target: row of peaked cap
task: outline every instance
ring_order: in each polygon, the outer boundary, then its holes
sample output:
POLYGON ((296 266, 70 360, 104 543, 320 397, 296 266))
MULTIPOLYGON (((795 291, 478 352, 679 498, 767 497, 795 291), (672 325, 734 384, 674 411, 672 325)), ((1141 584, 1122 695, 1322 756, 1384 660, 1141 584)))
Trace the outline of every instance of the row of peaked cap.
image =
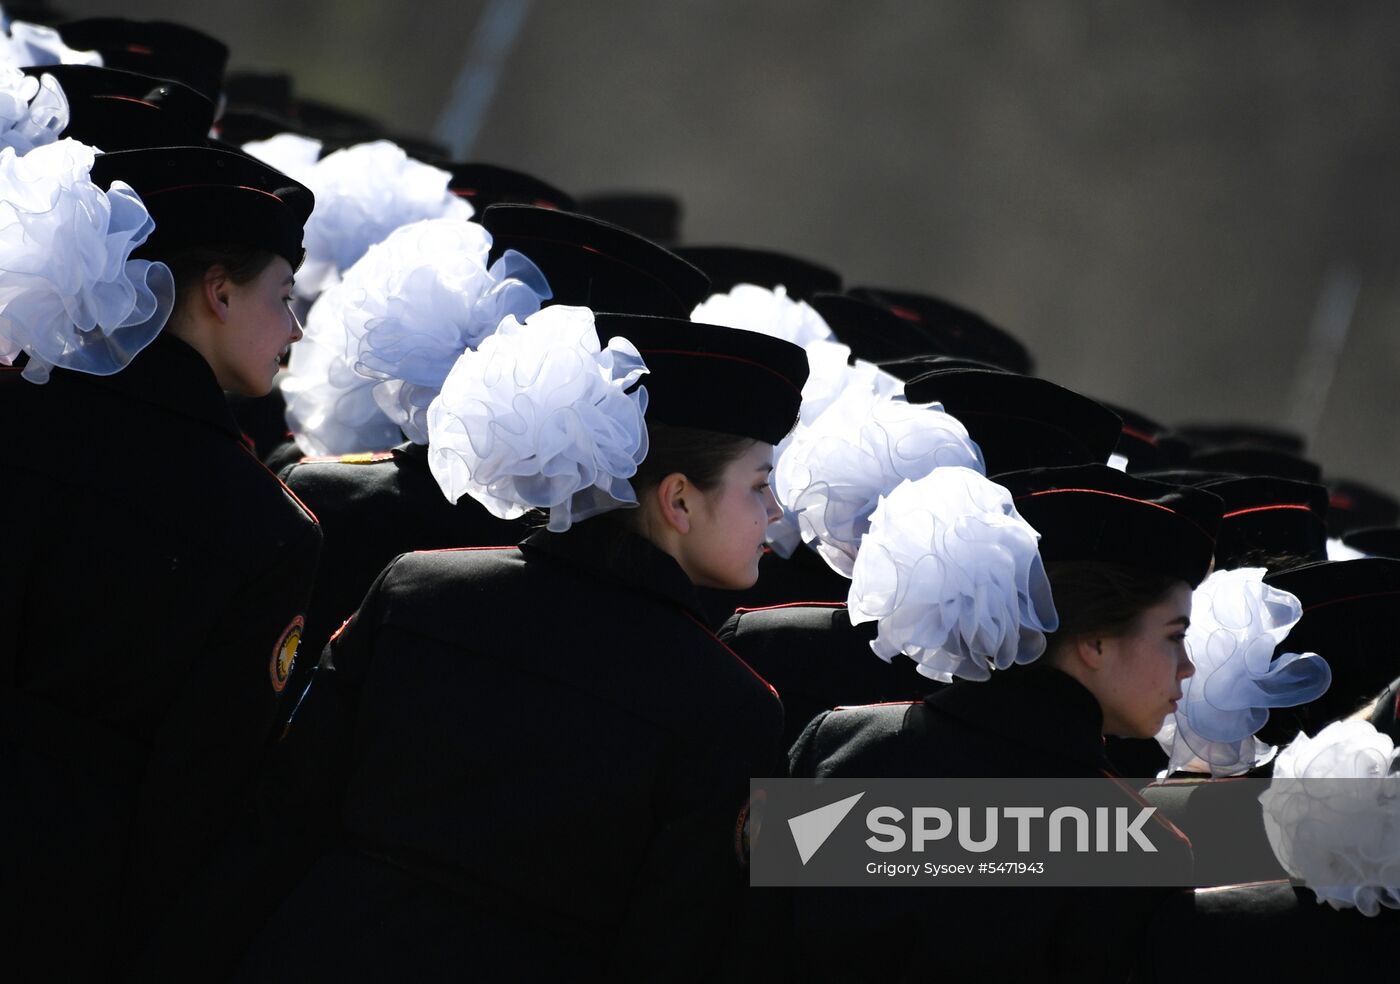
MULTIPOLYGON (((82 65, 32 66, 23 70, 32 76, 52 75, 62 87, 70 107, 70 122, 63 134, 108 152, 160 147, 209 147, 242 153, 237 147, 208 136, 214 115, 214 105, 200 93, 176 81, 156 78, 126 71, 82 65)), ((471 202, 478 212, 497 203, 523 203, 545 208, 570 209, 578 207, 571 195, 526 172, 488 163, 432 161, 449 174, 448 191, 471 202)), ((333 149, 325 145, 322 156, 333 149)))

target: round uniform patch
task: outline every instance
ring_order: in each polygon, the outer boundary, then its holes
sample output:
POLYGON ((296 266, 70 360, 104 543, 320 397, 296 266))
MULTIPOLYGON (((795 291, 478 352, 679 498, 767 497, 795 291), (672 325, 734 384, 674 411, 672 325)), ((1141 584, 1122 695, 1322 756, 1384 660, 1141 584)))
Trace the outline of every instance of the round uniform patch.
POLYGON ((274 691, 279 694, 283 691, 292 671, 304 628, 304 620, 302 615, 297 615, 282 632, 273 653, 270 665, 270 675, 274 691))
POLYGON ((766 790, 759 789, 746 801, 740 810, 736 819, 734 845, 736 857, 741 867, 748 867, 752 846, 758 839, 766 809, 766 790))

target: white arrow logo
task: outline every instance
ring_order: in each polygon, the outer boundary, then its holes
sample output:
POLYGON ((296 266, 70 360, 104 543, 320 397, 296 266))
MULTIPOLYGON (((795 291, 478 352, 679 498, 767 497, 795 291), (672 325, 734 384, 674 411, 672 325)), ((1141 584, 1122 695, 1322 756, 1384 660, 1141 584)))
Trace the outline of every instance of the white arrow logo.
POLYGON ((825 842, 857 803, 865 795, 863 792, 820 808, 789 819, 788 823, 803 866, 825 842))

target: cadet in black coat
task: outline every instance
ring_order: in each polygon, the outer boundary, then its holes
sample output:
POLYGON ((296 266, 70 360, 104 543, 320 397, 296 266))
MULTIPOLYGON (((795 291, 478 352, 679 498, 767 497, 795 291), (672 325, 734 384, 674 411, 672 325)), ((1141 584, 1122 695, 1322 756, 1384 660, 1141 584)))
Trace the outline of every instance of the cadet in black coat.
MULTIPOLYGON (((477 501, 465 498, 454 504, 447 500, 428 469, 426 446, 406 442, 388 451, 327 458, 305 458, 281 471, 280 479, 316 514, 325 535, 321 574, 306 612, 305 652, 320 654, 333 632, 355 611, 370 585, 387 564, 400 553, 454 546, 506 546, 515 544, 531 531, 527 519, 505 520, 491 515, 477 501)), ((316 662, 307 658, 289 685, 293 693, 301 694, 316 662)))
MULTIPOLYGON (((646 457, 633 481, 642 506, 535 533, 516 548, 442 550, 401 556, 377 579, 356 615, 331 643, 325 663, 290 731, 309 759, 287 786, 332 778, 333 845, 287 899, 252 949, 241 976, 248 981, 342 979, 347 975, 440 979, 466 969, 521 978, 611 976, 708 979, 736 938, 745 882, 748 779, 781 771, 782 708, 771 687, 715 638, 705 623, 694 585, 738 586, 755 576, 766 525, 778 513, 767 483, 772 447, 795 419, 807 367, 800 348, 758 334, 657 318, 598 315, 598 338, 626 337, 647 363, 646 457)), ((509 345, 540 345, 550 311, 517 333, 504 329, 454 368, 479 360, 503 368, 501 379, 530 379, 535 373, 499 361, 509 345)), ((274 829, 314 829, 304 814, 269 818, 274 829)), ((489 463, 473 458, 469 471, 479 479, 489 463)), ((450 376, 442 403, 457 407, 450 376)), ((521 493, 493 486, 497 498, 521 493)), ((429 447, 443 454, 436 429, 429 447)))
MULTIPOLYGON (((445 496, 430 471, 426 435, 420 435, 389 450, 361 449, 362 453, 305 458, 282 469, 279 476, 320 518, 325 539, 322 568, 307 615, 305 642, 308 652, 320 653, 333 632, 354 612, 375 578, 399 553, 449 547, 514 545, 530 533, 534 524, 527 518, 505 520, 492 515, 477 501, 466 496, 453 505, 445 496)), ((632 287, 639 276, 685 297, 703 276, 666 249, 635 235, 600 222, 546 208, 521 206, 491 212, 501 242, 536 252, 555 289, 553 302, 581 306, 596 297, 606 298, 614 311, 632 311, 647 305, 647 294, 632 287), (516 229, 500 217, 529 219, 548 235, 549 251, 539 254, 532 238, 513 239, 516 229)), ((477 279, 466 285, 454 260, 441 261, 432 251, 400 251, 405 263, 418 262, 423 272, 435 274, 442 266, 457 275, 445 281, 458 293, 501 293, 500 276, 483 269, 477 279)), ((441 315, 464 338, 488 336, 498 325, 480 321, 503 306, 484 303, 451 307, 441 315)), ((409 271, 397 270, 392 280, 357 281, 356 289, 372 296, 358 311, 380 304, 383 292, 397 289, 409 271)), ((429 356, 420 346, 399 346, 416 380, 423 377, 429 356)), ((545 299, 516 286, 517 303, 529 314, 545 299)), ((381 374, 397 378, 381 353, 376 353, 381 374)), ((427 331, 427 326, 406 325, 402 309, 396 316, 401 326, 427 331)), ((306 677, 291 681, 294 693, 303 691, 306 677)), ((309 674, 314 664, 307 660, 303 672, 309 674)), ((456 355, 441 368, 444 376, 456 355)))
POLYGON ((299 330, 277 298, 298 254, 310 193, 271 169, 218 150, 168 149, 101 155, 91 173, 98 187, 125 180, 142 195, 160 231, 142 247, 145 256, 172 261, 182 294, 169 324, 121 370, 106 376, 55 368, 46 384, 34 385, 16 369, 0 372, 0 442, 15 452, 0 467, 0 509, 8 521, 0 593, 11 602, 0 652, 5 877, 8 927, 54 979, 79 980, 110 977, 172 908, 238 813, 271 733, 295 655, 321 537, 314 518, 244 446, 220 385, 270 385, 276 354, 299 330), (223 239, 257 254, 257 272, 236 283, 225 266, 187 264, 212 221, 223 239), (181 337, 199 321, 207 285, 228 316, 220 344, 204 353, 181 337), (157 472, 143 449, 167 448, 157 472))
MULTIPOLYGON (((1190 609, 1190 587, 1206 576, 1221 510, 1220 500, 1208 494, 1129 478, 1103 466, 1079 466, 1002 475, 1022 516, 1038 530, 1060 622, 1038 662, 992 671, 986 681, 960 680, 918 702, 838 709, 821 714, 810 723, 791 751, 791 774, 804 777, 1067 778, 1113 777, 1103 745, 1103 734, 1152 735, 1175 706, 1181 680, 1192 672, 1183 642, 1190 609)), ((1126 980, 1146 922, 1164 896, 1164 890, 1027 888, 1001 891, 883 890, 798 892, 795 896, 795 947, 805 973, 824 979, 915 979, 928 971, 925 955, 903 947, 908 959, 869 961, 870 954, 900 953, 899 944, 919 932, 937 934, 939 971, 958 979, 1126 980)), ((1174 828, 1162 861, 1188 880, 1191 862, 1189 843, 1174 828)))

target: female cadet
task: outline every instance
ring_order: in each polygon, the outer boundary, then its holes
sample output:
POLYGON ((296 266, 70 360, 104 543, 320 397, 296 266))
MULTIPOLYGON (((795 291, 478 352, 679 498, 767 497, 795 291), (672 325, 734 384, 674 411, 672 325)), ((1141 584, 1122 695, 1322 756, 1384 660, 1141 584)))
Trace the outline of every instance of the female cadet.
POLYGON ((8 924, 57 979, 96 979, 139 948, 191 884, 194 873, 226 831, 262 752, 293 660, 321 538, 315 521, 247 450, 225 404, 224 390, 257 395, 269 390, 280 353, 301 334, 286 305, 312 199, 305 187, 244 156, 207 148, 166 148, 99 155, 75 141, 60 141, 15 161, 0 154, 8 232, 5 249, 28 243, 25 256, 5 255, 0 352, 26 352, 27 364, 0 373, 0 444, 11 452, 0 466, 0 509, 8 521, 0 594, 9 602, 0 653, 7 897, 23 902, 8 924))
MULTIPOLYGON (((243 968, 246 980, 336 980, 348 975, 435 979, 477 971, 524 979, 650 976, 687 979, 712 977, 743 900, 747 780, 780 769, 782 712, 774 691, 708 631, 695 587, 742 588, 755 580, 767 526, 778 512, 768 484, 772 448, 795 422, 808 366, 799 347, 760 334, 659 317, 597 314, 558 305, 501 328, 458 362, 430 413, 430 460, 450 499, 467 490, 500 516, 548 505, 551 524, 514 547, 407 553, 387 567, 328 651, 335 669, 322 674, 292 726, 288 742, 343 751, 335 809, 344 841, 321 859, 273 918, 243 968)), ((296 830, 305 819, 273 817, 273 826, 296 830)), ((326 775, 328 764, 311 760, 306 775, 326 775)))
MULTIPOLYGON (((814 718, 792 749, 791 764, 795 776, 978 778, 1111 776, 1102 736, 1153 737, 1182 694, 1181 682, 1193 672, 1184 644, 1192 591, 1209 570, 1223 503, 1210 493, 1132 478, 1100 464, 1003 473, 995 479, 1009 490, 1016 510, 1041 535, 1039 546, 1059 623, 1044 639, 1044 654, 991 672, 972 673, 916 703, 836 709, 814 718)), ((921 931, 937 944, 927 958, 955 979, 1125 980, 1145 920, 1162 898, 1161 891, 1030 889, 893 891, 866 889, 834 906, 829 892, 796 894, 797 949, 822 979, 910 979, 930 966, 900 942, 921 931), (910 954, 903 961, 868 963, 871 952, 910 954)), ((1190 876, 1189 845, 1172 829, 1162 850, 1190 876)), ((860 604, 859 576, 852 591, 853 606, 860 604)))

